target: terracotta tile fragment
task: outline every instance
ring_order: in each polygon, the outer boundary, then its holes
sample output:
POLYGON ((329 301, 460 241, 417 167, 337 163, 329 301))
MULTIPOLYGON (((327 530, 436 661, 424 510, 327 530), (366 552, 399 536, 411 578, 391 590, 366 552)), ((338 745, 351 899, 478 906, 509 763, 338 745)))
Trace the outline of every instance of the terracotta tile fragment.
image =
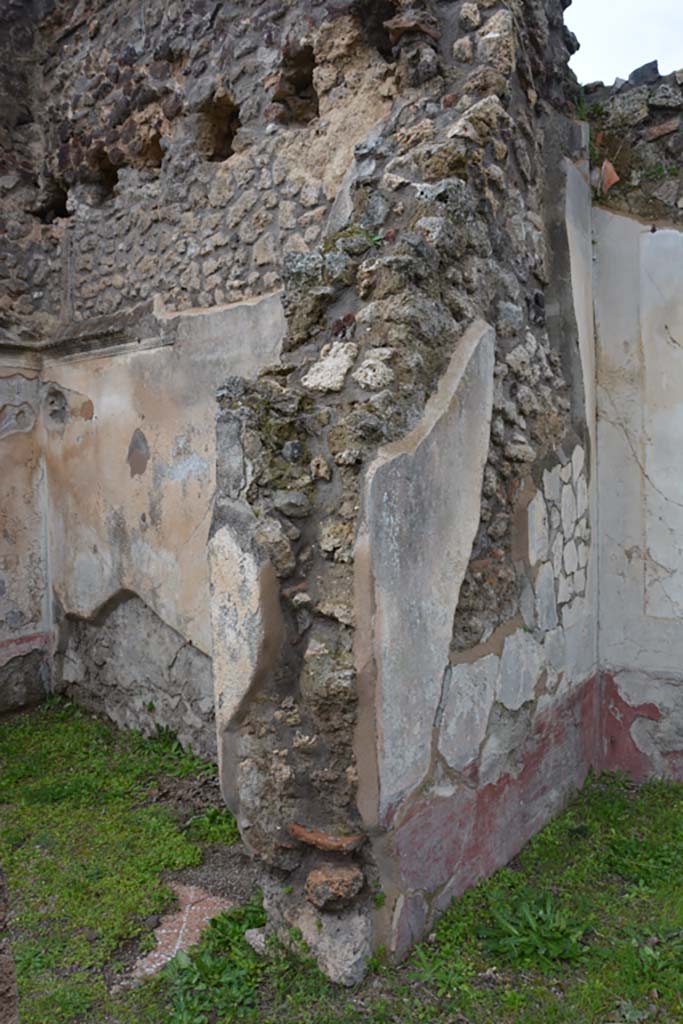
POLYGON ((341 835, 333 835, 312 829, 297 823, 291 823, 288 827, 289 834, 298 841, 328 852, 350 853, 358 849, 365 840, 365 836, 361 834, 341 835))
POLYGON ((600 177, 600 186, 603 195, 606 195, 612 187, 621 180, 613 165, 609 160, 605 159, 602 165, 600 177))

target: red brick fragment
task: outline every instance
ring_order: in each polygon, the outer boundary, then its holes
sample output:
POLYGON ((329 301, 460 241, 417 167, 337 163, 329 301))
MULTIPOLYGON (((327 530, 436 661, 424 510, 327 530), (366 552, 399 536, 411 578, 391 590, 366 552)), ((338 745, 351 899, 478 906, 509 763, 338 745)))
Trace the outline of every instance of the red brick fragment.
POLYGON ((309 828, 297 823, 290 823, 287 829, 293 838, 307 845, 313 846, 321 850, 329 852, 351 853, 360 848, 366 837, 360 833, 345 835, 334 835, 309 828))

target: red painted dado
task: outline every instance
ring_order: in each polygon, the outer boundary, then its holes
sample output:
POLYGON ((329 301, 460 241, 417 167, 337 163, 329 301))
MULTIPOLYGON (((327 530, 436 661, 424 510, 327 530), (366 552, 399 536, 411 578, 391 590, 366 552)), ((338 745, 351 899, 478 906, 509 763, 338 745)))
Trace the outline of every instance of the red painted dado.
MULTIPOLYGON (((654 704, 629 705, 622 699, 610 674, 596 674, 576 689, 563 703, 541 716, 526 744, 520 772, 503 776, 494 783, 477 788, 476 773, 459 785, 451 795, 424 796, 396 816, 394 845, 404 889, 434 894, 441 891, 435 908, 440 909, 475 883, 509 862, 542 826, 561 810, 569 796, 583 785, 589 769, 623 771, 641 780, 655 773, 650 759, 637 747, 629 730, 638 717, 658 721, 662 714, 654 704)), ((683 778, 683 752, 668 755, 672 775, 683 778)))
POLYGON ((598 757, 600 706, 600 685, 598 677, 592 677, 574 692, 564 704, 539 718, 535 731, 529 738, 521 772, 515 776, 506 774, 495 783, 478 788, 463 783, 451 795, 426 798, 413 805, 397 826, 394 840, 403 882, 407 888, 434 892, 448 883, 448 900, 459 895, 477 881, 507 863, 548 820, 561 809, 568 795, 583 784, 588 770, 598 757))
POLYGON ((637 747, 631 735, 631 727, 636 718, 645 718, 656 721, 661 720, 661 712, 653 703, 645 703, 634 707, 625 702, 619 693, 613 676, 607 672, 602 673, 603 706, 601 768, 605 770, 626 772, 640 782, 654 773, 654 767, 649 757, 637 747))

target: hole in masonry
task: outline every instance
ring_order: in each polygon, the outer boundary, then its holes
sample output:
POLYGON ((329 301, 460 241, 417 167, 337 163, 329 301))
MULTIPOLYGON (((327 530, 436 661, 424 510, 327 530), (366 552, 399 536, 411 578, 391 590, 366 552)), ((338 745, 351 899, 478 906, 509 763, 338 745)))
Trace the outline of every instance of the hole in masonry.
POLYGON ((91 164, 92 171, 91 178, 92 182, 100 187, 102 201, 112 197, 119 180, 118 170, 111 160, 110 156, 103 148, 95 152, 91 164))
POLYGON ((397 15, 397 8, 395 0, 356 0, 354 7, 354 13, 361 23, 367 43, 376 49, 387 62, 393 61, 393 47, 391 43, 389 34, 384 23, 397 15))
POLYGON ((139 154, 140 161, 145 167, 156 168, 160 168, 163 160, 164 152, 161 143, 161 138, 160 133, 156 132, 142 143, 139 154))
POLYGON ((221 162, 229 158, 234 153, 233 144, 235 136, 240 126, 239 109, 229 95, 215 96, 206 102, 200 111, 197 135, 197 144, 199 152, 203 159, 214 162, 221 162))
POLYGON ((47 181, 43 191, 43 200, 34 211, 42 223, 49 224, 58 218, 66 218, 71 215, 67 208, 67 201, 68 195, 65 187, 54 178, 47 181))
POLYGON ((282 123, 308 123, 317 117, 319 112, 318 96, 314 86, 313 75, 315 64, 314 52, 312 45, 298 45, 288 42, 284 48, 281 70, 272 99, 281 108, 277 119, 282 123))

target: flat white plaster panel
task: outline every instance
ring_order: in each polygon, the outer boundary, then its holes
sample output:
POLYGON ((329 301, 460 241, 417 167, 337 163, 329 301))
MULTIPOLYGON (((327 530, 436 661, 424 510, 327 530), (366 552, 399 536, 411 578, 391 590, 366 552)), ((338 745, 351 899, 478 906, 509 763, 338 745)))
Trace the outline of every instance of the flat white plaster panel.
POLYGON ((640 270, 641 326, 644 367, 644 419, 643 444, 646 482, 645 497, 645 610, 649 616, 677 619, 683 618, 683 233, 672 230, 660 230, 640 235, 640 270))
POLYGON ((211 622, 213 641, 213 672, 215 691, 217 729, 220 737, 229 726, 252 690, 268 675, 279 650, 282 634, 277 583, 272 567, 259 558, 253 545, 249 543, 253 517, 249 507, 238 502, 234 506, 231 524, 223 525, 209 541, 209 557, 211 588, 211 622))
POLYGON ((380 819, 423 779, 431 762, 434 723, 442 692, 457 601, 479 522, 482 481, 488 449, 493 396, 494 330, 479 321, 471 326, 457 345, 448 368, 417 427, 401 441, 381 449, 368 472, 364 497, 364 520, 357 551, 367 544, 370 556, 370 571, 362 586, 371 587, 374 622, 361 622, 360 629, 369 631, 359 646, 372 648, 376 674, 374 686, 380 819))
POLYGON ((647 563, 653 558, 664 567, 668 580, 680 572, 679 547, 683 547, 683 522, 677 504, 680 484, 673 444, 682 437, 676 397, 665 383, 667 373, 682 386, 676 345, 665 338, 664 325, 683 334, 679 309, 676 321, 670 274, 681 276, 682 233, 663 229, 653 234, 649 225, 596 207, 594 211, 595 251, 595 301, 598 347, 599 556, 600 572, 599 619, 600 662, 603 668, 614 671, 627 670, 681 677, 683 661, 683 630, 679 619, 670 617, 671 605, 659 580, 661 569, 647 563), (677 253, 670 267, 664 254, 677 253), (657 515, 664 515, 664 523, 657 523, 657 515))
POLYGON ((451 768, 462 772, 479 754, 481 744, 485 737, 490 712, 493 705, 500 663, 500 659, 495 655, 489 655, 471 664, 463 663, 452 668, 443 709, 443 721, 439 739, 439 750, 451 768))

